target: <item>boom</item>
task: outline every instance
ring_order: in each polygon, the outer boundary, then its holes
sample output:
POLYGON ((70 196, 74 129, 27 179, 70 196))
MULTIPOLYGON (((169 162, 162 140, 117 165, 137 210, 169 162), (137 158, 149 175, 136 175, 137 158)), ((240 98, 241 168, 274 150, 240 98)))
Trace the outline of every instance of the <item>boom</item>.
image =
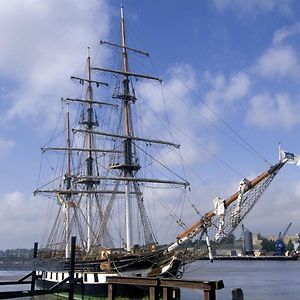
POLYGON ((177 240, 166 249, 169 253, 193 238, 199 234, 201 237, 205 234, 211 240, 218 240, 233 232, 234 229, 239 225, 242 220, 251 209, 262 194, 269 185, 279 171, 284 165, 286 161, 281 161, 273 166, 267 171, 258 176, 251 181, 244 179, 240 184, 239 190, 225 200, 218 198, 215 201, 215 209, 208 212, 197 222, 190 227, 185 231, 178 235, 177 240))

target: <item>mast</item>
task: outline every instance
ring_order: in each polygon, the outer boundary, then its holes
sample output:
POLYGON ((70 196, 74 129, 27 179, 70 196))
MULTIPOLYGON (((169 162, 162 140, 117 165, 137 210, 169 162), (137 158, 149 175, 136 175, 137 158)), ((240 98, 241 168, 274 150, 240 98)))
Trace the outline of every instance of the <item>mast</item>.
MULTIPOLYGON (((125 135, 127 138, 124 140, 124 156, 125 164, 128 168, 124 168, 124 177, 132 177, 132 140, 128 138, 131 136, 130 119, 130 112, 129 114, 130 107, 130 103, 129 101, 131 98, 129 87, 129 80, 128 75, 124 74, 123 84, 123 100, 125 128, 125 135)), ((126 247, 127 251, 130 251, 132 243, 132 229, 131 218, 132 220, 131 211, 130 184, 130 181, 125 181, 125 205, 126 239, 126 247)), ((122 44, 122 48, 123 68, 125 74, 128 72, 128 60, 126 44, 125 27, 125 22, 124 17, 123 6, 121 6, 121 22, 122 44)))
POLYGON ((69 240, 71 232, 78 232, 82 248, 88 255, 93 244, 102 245, 100 241, 104 240, 109 216, 117 195, 123 195, 123 207, 125 204, 125 228, 122 223, 121 231, 125 230, 125 237, 122 241, 127 251, 131 250, 136 238, 144 239, 144 245, 152 245, 157 243, 144 203, 143 194, 140 188, 144 183, 165 184, 186 187, 190 184, 178 175, 179 180, 163 178, 149 178, 137 174, 141 167, 138 158, 138 143, 159 144, 179 148, 179 144, 168 141, 135 136, 132 118, 132 106, 136 100, 134 88, 131 81, 131 77, 152 80, 162 82, 159 78, 145 74, 140 74, 129 71, 128 56, 129 51, 149 56, 147 52, 127 47, 126 40, 124 10, 121 6, 121 45, 114 44, 107 42, 102 42, 122 49, 122 67, 118 70, 114 70, 92 67, 89 48, 86 62, 87 74, 84 78, 72 76, 71 79, 86 87, 84 96, 76 98, 60 98, 67 103, 77 103, 81 105, 82 111, 78 124, 79 128, 70 129, 69 114, 67 114, 67 145, 63 147, 50 147, 42 148, 42 152, 51 151, 63 151, 67 153, 67 168, 63 186, 59 185, 55 190, 45 185, 35 190, 34 194, 56 194, 62 205, 62 210, 64 221, 64 232, 63 238, 66 255, 69 255, 69 240), (121 100, 119 105, 95 99, 93 93, 93 87, 108 86, 107 83, 93 79, 92 71, 114 73, 118 78, 118 84, 111 98, 121 100), (95 109, 95 105, 116 108, 121 107, 120 117, 117 130, 113 132, 103 130, 96 130, 98 123, 95 109), (83 134, 83 146, 73 148, 70 142, 70 136, 71 132, 83 134), (141 227, 135 237, 134 231, 133 207, 136 201, 141 227), (100 136, 101 141, 113 141, 113 146, 108 149, 99 149, 95 139, 100 136), (75 174, 71 174, 71 156, 74 152, 77 156, 79 165, 74 165, 75 174), (108 169, 105 167, 106 163, 105 158, 106 152, 110 157, 108 169), (107 200, 108 195, 112 195, 106 208, 102 202, 107 200), (105 170, 103 175, 98 173, 98 169, 105 170), (99 161, 104 162, 103 166, 99 161), (114 185, 114 189, 109 188, 114 185))
MULTIPOLYGON (((65 258, 69 258, 70 253, 70 249, 69 240, 70 235, 69 214, 69 204, 72 194, 68 194, 65 196, 66 200, 62 203, 64 211, 64 217, 65 237, 65 258)), ((69 112, 68 110, 66 116, 67 136, 67 172, 65 180, 66 184, 66 190, 70 190, 71 188, 71 154, 70 127, 69 112)))
MULTIPOLYGON (((87 129, 92 131, 94 122, 93 121, 93 105, 92 103, 93 97, 91 73, 91 69, 90 50, 88 46, 88 56, 87 60, 88 68, 88 79, 87 98, 88 102, 87 121, 87 129)), ((87 214, 87 252, 89 252, 91 247, 91 218, 92 220, 91 213, 91 204, 92 194, 88 194, 88 199, 86 204, 87 214)), ((87 176, 93 176, 93 157, 92 152, 93 144, 92 133, 88 131, 88 158, 86 159, 87 167, 87 176)), ((86 186, 87 190, 91 190, 93 189, 93 185, 92 181, 88 181, 86 186)))

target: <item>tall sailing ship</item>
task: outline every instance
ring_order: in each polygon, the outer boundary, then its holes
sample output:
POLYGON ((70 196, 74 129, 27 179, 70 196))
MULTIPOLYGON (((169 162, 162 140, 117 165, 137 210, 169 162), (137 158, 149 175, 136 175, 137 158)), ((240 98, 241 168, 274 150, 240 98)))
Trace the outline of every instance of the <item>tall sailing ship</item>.
MULTIPOLYGON (((45 245, 39 252, 39 259, 49 263, 40 267, 39 284, 48 288, 67 278, 68 270, 59 269, 48 262, 64 261, 70 257, 70 244, 71 236, 77 236, 76 255, 76 277, 82 278, 86 287, 85 292, 99 296, 106 293, 107 288, 105 282, 106 276, 115 276, 176 277, 181 276, 188 261, 184 249, 189 241, 198 240, 198 253, 212 257, 211 243, 217 244, 226 238, 240 223, 289 158, 284 157, 276 164, 252 180, 243 179, 235 193, 226 199, 218 198, 214 200, 215 208, 205 214, 171 241, 167 240, 160 245, 150 220, 162 221, 164 217, 160 215, 154 216, 146 209, 155 204, 152 199, 158 196, 158 188, 168 189, 172 188, 179 193, 179 197, 184 197, 189 187, 189 182, 165 165, 149 148, 157 147, 161 155, 163 147, 178 149, 180 145, 175 142, 141 136, 142 128, 135 116, 135 106, 139 105, 134 86, 134 78, 161 82, 158 77, 132 72, 129 66, 129 53, 148 57, 148 53, 127 46, 126 40, 124 14, 121 8, 121 44, 104 41, 100 44, 120 50, 121 54, 122 67, 118 69, 110 69, 92 65, 90 53, 87 58, 87 69, 85 77, 70 77, 83 87, 82 97, 61 98, 68 108, 66 116, 65 144, 61 147, 56 145, 42 148, 43 153, 63 154, 63 171, 54 175, 50 182, 36 189, 35 194, 42 194, 56 201, 57 214, 45 245), (95 90, 103 89, 107 94, 109 83, 98 80, 98 73, 112 75, 109 79, 116 79, 112 97, 104 102, 95 97, 95 90), (71 128, 70 114, 75 111, 72 106, 78 105, 76 127, 71 128)), ((183 222, 179 217, 175 222, 183 227, 183 222)), ((171 217, 175 219, 175 213, 170 210, 171 217)))

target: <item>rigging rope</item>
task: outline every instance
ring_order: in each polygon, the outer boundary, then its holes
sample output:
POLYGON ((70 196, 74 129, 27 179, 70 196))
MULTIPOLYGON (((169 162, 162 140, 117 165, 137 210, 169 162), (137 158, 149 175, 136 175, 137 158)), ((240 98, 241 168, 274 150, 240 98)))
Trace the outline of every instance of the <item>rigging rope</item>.
MULTIPOLYGON (((170 90, 168 88, 168 91, 172 94, 186 106, 194 113, 199 116, 212 126, 222 133, 225 136, 243 148, 250 153, 252 153, 269 165, 271 165, 269 161, 261 154, 248 142, 227 122, 214 110, 207 104, 205 100, 200 97, 197 92, 192 89, 192 88, 188 86, 188 84, 176 76, 175 72, 171 70, 168 71, 179 80, 189 91, 193 93, 196 98, 211 112, 231 131, 245 144, 248 148, 244 146, 244 145, 240 143, 218 126, 212 122, 210 121, 196 110, 189 104, 187 102, 180 98, 170 90)), ((159 57, 158 58, 161 60, 159 57)))
POLYGON ((135 143, 133 143, 134 145, 144 153, 147 155, 156 162, 167 170, 172 174, 174 175, 185 182, 187 182, 186 179, 180 176, 173 171, 165 165, 163 164, 151 155, 148 153, 147 153, 140 147, 135 143))
MULTIPOLYGON (((209 106, 205 100, 200 97, 197 92, 192 89, 186 82, 182 80, 176 75, 174 71, 170 70, 168 71, 176 78, 190 91, 195 95, 197 99, 201 101, 206 108, 211 112, 235 135, 244 143, 247 147, 235 140, 218 126, 217 126, 211 122, 198 112, 196 111, 189 105, 186 102, 170 91, 176 97, 181 101, 195 113, 199 115, 199 116, 207 121, 210 125, 214 127, 223 134, 250 153, 252 153, 269 165, 271 165, 266 158, 261 154, 244 138, 223 118, 214 110, 209 106)), ((141 38, 137 36, 133 30, 131 30, 131 35, 143 45, 146 43, 141 39, 141 38)), ((155 64, 151 56, 149 56, 152 65, 155 71, 155 74, 159 74, 155 64)), ((154 52, 154 56, 165 65, 167 65, 163 58, 162 58, 154 52)), ((126 25, 130 29, 130 25, 126 25)), ((141 47, 144 48, 146 47, 141 47)))
MULTIPOLYGON (((214 153, 208 150, 206 146, 198 141, 197 141, 187 133, 180 128, 173 124, 172 123, 172 127, 177 130, 176 131, 180 132, 184 135, 191 141, 200 147, 207 153, 211 156, 215 158, 218 162, 225 166, 226 168, 230 170, 236 175, 238 175, 238 177, 244 177, 241 173, 236 170, 231 166, 228 164, 214 153)), ((157 115, 149 105, 148 105, 146 101, 145 104, 152 113, 157 117, 157 115)))

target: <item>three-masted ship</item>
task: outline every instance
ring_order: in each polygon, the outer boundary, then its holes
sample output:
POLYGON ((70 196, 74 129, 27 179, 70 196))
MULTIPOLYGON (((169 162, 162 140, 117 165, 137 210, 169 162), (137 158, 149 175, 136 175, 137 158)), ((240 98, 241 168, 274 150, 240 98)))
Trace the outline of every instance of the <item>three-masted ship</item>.
MULTIPOLYGON (((43 153, 55 152, 62 155, 63 171, 54 175, 50 183, 38 188, 34 193, 46 195, 57 203, 58 212, 46 243, 39 253, 39 259, 48 263, 40 267, 40 285, 50 287, 67 278, 68 270, 52 265, 48 262, 64 261, 70 257, 70 244, 71 236, 77 236, 76 257, 76 278, 82 278, 86 287, 85 292, 96 295, 106 294, 107 288, 104 280, 108 276, 139 276, 152 277, 156 276, 169 277, 181 276, 187 259, 184 252, 185 244, 194 239, 200 240, 198 252, 207 255, 212 259, 211 242, 217 243, 221 241, 237 227, 285 163, 285 158, 253 180, 243 179, 237 191, 227 199, 216 198, 214 209, 203 215, 196 223, 179 234, 174 240, 159 245, 151 220, 146 203, 148 195, 156 195, 157 188, 165 186, 175 188, 182 195, 189 186, 189 182, 168 168, 154 155, 147 149, 153 145, 178 149, 179 145, 173 141, 145 137, 138 134, 143 131, 137 128, 137 121, 133 118, 138 101, 134 87, 134 79, 161 81, 158 77, 132 72, 129 66, 129 53, 148 56, 148 53, 127 46, 126 39, 123 7, 121 13, 121 44, 103 41, 100 44, 121 50, 121 68, 110 69, 92 65, 90 53, 87 58, 87 67, 86 76, 70 78, 83 86, 82 97, 62 98, 68 108, 66 115, 65 143, 62 148, 56 145, 42 148, 43 153), (99 74, 112 74, 111 78, 116 80, 113 96, 106 101, 101 101, 95 97, 95 89, 107 89, 108 83, 100 80, 95 76, 99 74), (78 105, 76 128, 71 128, 70 113, 75 112, 72 105, 78 105), (148 172, 147 167, 161 170, 148 172), (170 176, 161 178, 161 174, 170 176)), ((177 223, 182 223, 178 218, 177 223)))

